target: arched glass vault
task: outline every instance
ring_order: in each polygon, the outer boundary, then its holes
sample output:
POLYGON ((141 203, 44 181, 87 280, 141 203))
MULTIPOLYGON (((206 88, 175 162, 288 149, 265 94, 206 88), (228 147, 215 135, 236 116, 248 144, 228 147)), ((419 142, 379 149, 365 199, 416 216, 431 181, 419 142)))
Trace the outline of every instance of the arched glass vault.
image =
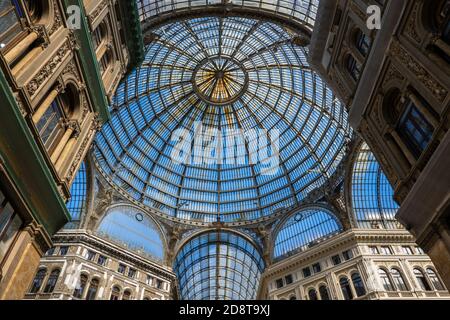
POLYGON ((166 17, 172 20, 178 16, 185 14, 189 15, 193 15, 206 12, 211 15, 219 13, 234 14, 238 13, 260 17, 266 16, 267 17, 272 16, 282 23, 291 21, 303 26, 310 31, 313 28, 319 4, 319 0, 136 0, 137 2, 141 21, 145 24, 166 17))
POLYGON ((178 277, 181 299, 190 300, 246 300, 255 299, 261 274, 265 267, 262 257, 258 250, 249 240, 238 234, 231 232, 217 230, 200 234, 190 239, 178 252, 174 264, 174 270, 178 277))
POLYGON ((381 228, 386 229, 392 229, 401 228, 399 222, 395 219, 395 215, 399 207, 393 198, 393 191, 391 186, 375 157, 365 142, 363 142, 358 149, 357 153, 353 166, 351 182, 351 203, 357 228, 377 229, 381 228))
POLYGON ((307 61, 307 49, 292 43, 292 35, 286 29, 270 22, 236 17, 221 18, 207 17, 176 22, 155 30, 156 38, 146 49, 146 57, 141 67, 133 71, 120 85, 111 108, 112 119, 96 137, 95 159, 101 172, 121 192, 134 200, 165 215, 191 221, 212 222, 216 221, 229 222, 253 221, 270 215, 278 209, 296 206, 313 190, 321 187, 335 172, 345 153, 345 144, 350 134, 345 108, 322 81, 310 68, 307 61), (180 131, 191 138, 202 132, 204 139, 202 143, 215 151, 199 159, 195 154, 197 140, 181 140, 176 134, 180 131), (261 161, 261 154, 267 154, 270 162, 261 161), (255 132, 264 133, 263 139, 255 136, 255 132), (267 167, 275 169, 268 174, 267 167), (217 156, 232 154, 227 158, 217 156))
POLYGON ((273 257, 278 260, 290 254, 301 251, 304 251, 320 242, 325 240, 343 231, 342 225, 332 211, 322 207, 310 207, 302 209, 290 216, 287 220, 283 222, 276 235, 273 251, 273 257))

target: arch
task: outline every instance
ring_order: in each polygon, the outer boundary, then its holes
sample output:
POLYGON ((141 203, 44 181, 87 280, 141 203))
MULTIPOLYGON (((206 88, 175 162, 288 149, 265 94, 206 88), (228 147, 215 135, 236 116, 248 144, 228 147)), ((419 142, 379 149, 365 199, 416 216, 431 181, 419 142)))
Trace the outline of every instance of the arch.
POLYGON ((289 26, 295 30, 302 30, 311 32, 313 28, 318 8, 318 2, 314 0, 305 0, 300 2, 284 1, 262 0, 231 0, 226 5, 216 0, 199 0, 195 1, 183 0, 174 0, 154 2, 142 0, 138 0, 137 3, 144 31, 161 25, 171 21, 189 18, 195 18, 205 16, 240 16, 262 18, 289 26))
POLYGON ((112 288, 110 296, 110 300, 119 300, 120 298, 121 290, 120 286, 116 285, 115 284, 112 288))
POLYGON ((420 288, 425 291, 431 291, 433 290, 427 278, 427 277, 422 269, 418 267, 416 267, 413 269, 413 273, 420 288))
POLYGON ((344 300, 353 300, 353 294, 351 286, 349 281, 347 277, 345 276, 343 276, 339 278, 339 282, 343 296, 344 300))
POLYGON ((88 282, 89 277, 88 276, 86 273, 82 273, 81 275, 80 273, 80 277, 74 290, 73 295, 74 298, 80 299, 82 298, 88 282))
POLYGON ((355 289, 356 296, 359 297, 364 296, 366 293, 366 291, 364 283, 362 278, 359 272, 355 271, 353 273, 352 271, 351 277, 354 289, 355 289))
POLYGON ((308 299, 311 300, 319 300, 316 289, 314 288, 310 288, 308 291, 308 299))
POLYGON ((80 89, 78 85, 75 80, 70 77, 65 77, 65 87, 63 91, 59 94, 58 98, 62 109, 63 109, 67 119, 72 120, 81 120, 82 115, 81 104, 81 100, 80 89))
POLYGON ((56 286, 61 270, 58 268, 52 270, 47 280, 46 286, 45 287, 43 291, 45 293, 52 293, 54 290, 56 286))
POLYGON ((356 151, 356 155, 353 164, 350 189, 350 196, 354 223, 357 228, 370 229, 396 229, 401 228, 395 217, 395 215, 399 207, 393 198, 393 190, 375 157, 366 143, 362 142, 356 151))
POLYGON ((42 268, 39 268, 34 278, 30 288, 29 291, 31 293, 38 293, 41 288, 45 278, 47 274, 47 269, 44 267, 40 267, 42 268))
POLYGON ((385 291, 395 291, 395 288, 393 284, 390 276, 388 271, 384 268, 379 268, 378 271, 378 275, 381 281, 381 283, 385 291))
POLYGON ((217 299, 222 300, 226 299, 239 300, 255 298, 260 278, 265 266, 262 256, 259 251, 250 240, 236 232, 220 230, 206 231, 189 238, 177 252, 173 268, 178 277, 181 299, 194 300, 212 300, 217 299))
POLYGON ((434 268, 428 267, 427 266, 426 271, 427 275, 429 279, 435 290, 441 291, 446 290, 434 268))
POLYGON ((319 289, 320 299, 323 300, 331 300, 331 298, 329 292, 328 286, 325 284, 321 284, 320 286, 319 284, 319 289))
POLYGON ((97 229, 97 233, 102 236, 106 237, 123 245, 132 250, 138 250, 143 253, 151 256, 159 260, 164 260, 165 246, 161 230, 159 226, 149 215, 133 206, 125 205, 117 205, 112 207, 106 212, 97 229))
POLYGON ((47 25, 51 22, 51 18, 53 10, 50 4, 49 0, 24 0, 24 6, 27 12, 28 17, 33 24, 40 24, 47 25))
POLYGON ((273 257, 279 259, 293 252, 305 250, 317 243, 343 231, 342 225, 332 211, 323 206, 307 206, 296 212, 285 220, 281 222, 275 233, 275 236, 273 257))
POLYGON ((129 289, 125 289, 123 294, 122 296, 122 300, 131 300, 132 298, 131 290, 129 289))
POLYGON ((97 293, 99 288, 100 282, 99 278, 95 277, 96 278, 92 278, 89 284, 89 286, 86 295, 86 300, 95 300, 97 296, 97 293))
POLYGON ((395 288, 400 291, 408 291, 409 289, 408 285, 405 280, 403 273, 401 272, 399 268, 395 267, 392 267, 390 271, 390 275, 391 275, 395 288))

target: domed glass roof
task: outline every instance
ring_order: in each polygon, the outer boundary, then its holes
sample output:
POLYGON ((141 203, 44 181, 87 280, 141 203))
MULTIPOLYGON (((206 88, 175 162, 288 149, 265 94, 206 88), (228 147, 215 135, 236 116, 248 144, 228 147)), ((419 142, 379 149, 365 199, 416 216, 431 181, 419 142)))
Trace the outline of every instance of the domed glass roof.
POLYGON ((208 17, 180 21, 166 25, 154 31, 154 40, 146 48, 146 57, 141 67, 131 72, 119 87, 111 107, 112 119, 97 136, 95 151, 97 165, 105 177, 121 192, 135 201, 157 210, 161 214, 188 220, 211 222, 219 220, 225 222, 249 221, 270 215, 278 208, 296 206, 313 190, 321 186, 334 173, 344 154, 349 131, 345 109, 321 80, 310 68, 307 61, 307 48, 293 44, 293 35, 284 28, 272 23, 245 18, 229 17, 208 17), (201 157, 195 151, 197 146, 202 150, 201 157), (197 138, 201 133, 200 143, 197 138))

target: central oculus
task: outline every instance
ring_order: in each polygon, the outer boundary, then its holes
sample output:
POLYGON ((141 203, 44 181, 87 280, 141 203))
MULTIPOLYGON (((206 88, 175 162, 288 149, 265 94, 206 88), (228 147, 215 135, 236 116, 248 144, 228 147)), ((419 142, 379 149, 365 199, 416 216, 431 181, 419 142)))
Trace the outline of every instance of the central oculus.
POLYGON ((207 103, 213 105, 228 105, 236 101, 245 92, 248 82, 248 75, 244 68, 239 62, 234 59, 226 57, 217 57, 219 56, 207 58, 200 62, 194 71, 192 81, 196 92, 201 99, 207 103))

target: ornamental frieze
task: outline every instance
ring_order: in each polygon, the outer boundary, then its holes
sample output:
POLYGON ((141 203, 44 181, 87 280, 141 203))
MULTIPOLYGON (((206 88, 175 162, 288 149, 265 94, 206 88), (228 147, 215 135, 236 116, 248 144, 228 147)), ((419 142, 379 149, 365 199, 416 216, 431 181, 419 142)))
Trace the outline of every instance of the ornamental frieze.
POLYGON ((390 54, 400 61, 410 72, 414 74, 417 79, 433 94, 438 101, 443 102, 447 96, 448 92, 440 83, 405 50, 403 49, 397 41, 394 41, 391 46, 390 50, 390 54))
POLYGON ((53 75, 58 66, 63 60, 66 55, 71 49, 67 41, 63 46, 59 48, 55 55, 52 57, 26 86, 27 93, 32 96, 36 93, 43 83, 53 75))

